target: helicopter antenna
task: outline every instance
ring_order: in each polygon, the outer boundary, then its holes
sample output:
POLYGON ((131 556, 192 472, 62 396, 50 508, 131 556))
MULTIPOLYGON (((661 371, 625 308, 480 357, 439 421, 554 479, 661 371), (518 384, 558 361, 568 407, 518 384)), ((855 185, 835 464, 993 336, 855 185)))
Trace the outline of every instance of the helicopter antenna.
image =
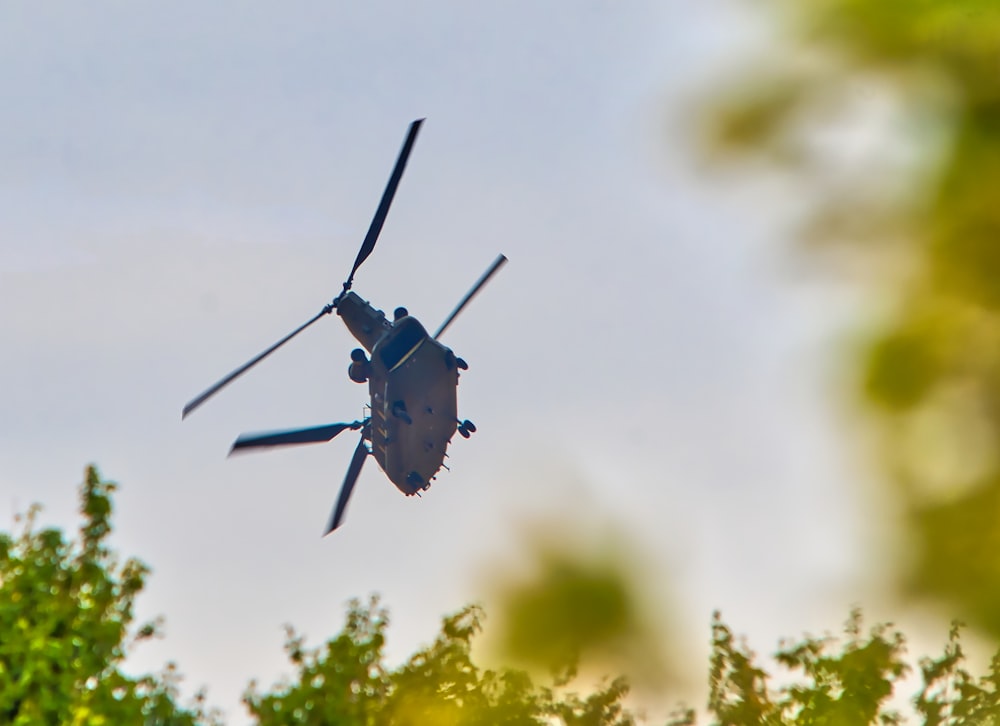
POLYGON ((425 119, 417 119, 410 124, 408 132, 373 219, 348 277, 340 294, 312 318, 270 347, 214 384, 185 405, 182 412, 182 419, 188 415, 223 388, 324 316, 330 314, 337 306, 340 300, 351 287, 355 273, 372 252, 384 223, 421 125, 425 119))
POLYGON ((445 330, 464 308, 475 296, 496 272, 508 261, 505 255, 500 254, 495 260, 490 267, 479 279, 471 289, 460 302, 434 335, 434 339, 439 338, 445 330))

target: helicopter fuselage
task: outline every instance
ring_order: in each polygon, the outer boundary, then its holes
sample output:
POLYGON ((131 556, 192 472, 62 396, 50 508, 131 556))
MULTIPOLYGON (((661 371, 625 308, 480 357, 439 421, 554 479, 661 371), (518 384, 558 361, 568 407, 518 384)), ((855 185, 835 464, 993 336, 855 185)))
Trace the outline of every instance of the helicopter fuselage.
POLYGON ((371 356, 370 361, 355 361, 352 366, 364 368, 364 376, 350 375, 356 381, 367 379, 371 401, 371 416, 367 431, 372 455, 393 484, 407 496, 427 488, 442 466, 448 446, 457 429, 457 389, 459 374, 457 358, 451 350, 430 336, 422 325, 412 316, 405 315, 390 323, 385 315, 353 292, 348 292, 338 302, 337 311, 352 334, 371 356))

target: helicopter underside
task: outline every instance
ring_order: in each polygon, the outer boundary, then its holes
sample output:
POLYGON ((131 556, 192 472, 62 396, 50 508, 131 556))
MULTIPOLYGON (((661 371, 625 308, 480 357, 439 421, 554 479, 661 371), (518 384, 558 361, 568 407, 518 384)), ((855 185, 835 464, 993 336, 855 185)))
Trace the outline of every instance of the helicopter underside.
MULTIPOLYGON (((391 345, 394 335, 379 343, 373 352, 369 387, 371 398, 371 453, 387 476, 400 491, 409 496, 427 488, 442 466, 449 444, 457 429, 457 394, 458 372, 453 352, 424 333, 419 339, 412 343, 398 361, 383 359, 383 346, 391 345)), ((410 321, 423 332, 417 320, 410 321)))

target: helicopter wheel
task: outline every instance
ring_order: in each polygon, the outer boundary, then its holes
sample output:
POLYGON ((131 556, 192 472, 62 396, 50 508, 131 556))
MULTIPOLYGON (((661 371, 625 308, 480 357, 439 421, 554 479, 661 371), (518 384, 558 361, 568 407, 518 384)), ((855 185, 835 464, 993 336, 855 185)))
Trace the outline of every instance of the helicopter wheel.
POLYGON ((468 370, 469 367, 467 362, 461 358, 456 358, 456 365, 459 369, 464 370, 468 370))
POLYGON ((465 428, 468 432, 473 433, 477 431, 477 428, 473 422, 469 420, 466 420, 462 422, 461 426, 465 428))
POLYGON ((460 425, 457 429, 458 432, 462 437, 467 439, 471 437, 471 432, 462 425, 460 425))

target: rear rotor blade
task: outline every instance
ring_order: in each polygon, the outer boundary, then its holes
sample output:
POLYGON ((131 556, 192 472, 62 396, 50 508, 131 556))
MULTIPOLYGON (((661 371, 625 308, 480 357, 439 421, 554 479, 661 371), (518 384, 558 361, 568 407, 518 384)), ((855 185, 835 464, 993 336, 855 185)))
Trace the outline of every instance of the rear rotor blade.
POLYGON ((474 297, 496 272, 509 260, 501 253, 492 264, 490 268, 483 274, 473 287, 460 302, 458 305, 433 336, 436 339, 440 337, 445 330, 464 308, 474 297))
POLYGON ((347 504, 369 452, 364 443, 364 437, 362 437, 354 453, 337 500, 336 505, 324 534, 326 536, 339 527, 343 518, 347 504))
POLYGON ((357 421, 352 423, 337 423, 306 428, 285 430, 252 434, 241 434, 233 445, 230 454, 246 449, 299 444, 326 442, 331 440, 344 430, 360 428, 364 423, 357 421))
POLYGON ((182 412, 182 420, 220 390, 311 325, 319 319, 333 310, 332 305, 327 305, 318 314, 260 354, 229 374, 185 405, 182 412))
POLYGON ((419 119, 412 122, 407 135, 368 231, 344 287, 345 291, 350 289, 356 271, 372 252, 387 215, 421 125, 425 119, 419 119))

